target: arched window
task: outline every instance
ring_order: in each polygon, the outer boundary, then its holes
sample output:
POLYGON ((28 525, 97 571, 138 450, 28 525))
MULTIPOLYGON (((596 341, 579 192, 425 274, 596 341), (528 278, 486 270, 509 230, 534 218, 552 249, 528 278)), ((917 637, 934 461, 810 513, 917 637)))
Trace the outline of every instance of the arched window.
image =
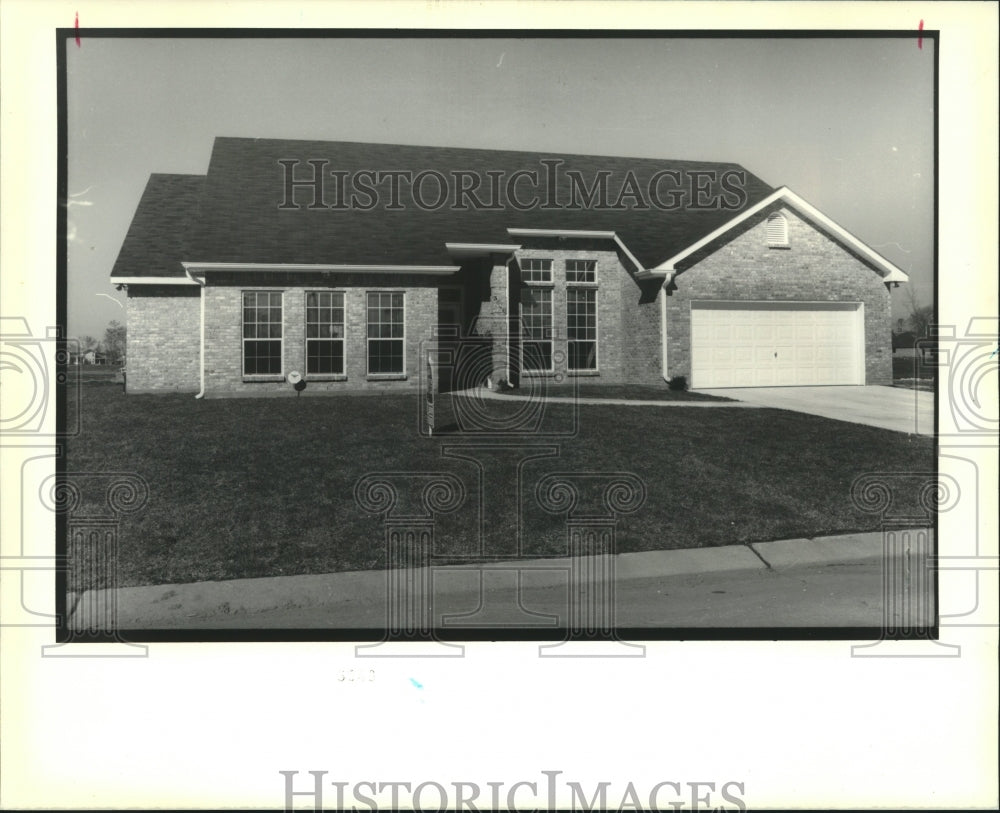
POLYGON ((769 246, 774 247, 788 247, 788 225, 786 217, 782 214, 777 212, 770 215, 767 220, 767 241, 769 246))

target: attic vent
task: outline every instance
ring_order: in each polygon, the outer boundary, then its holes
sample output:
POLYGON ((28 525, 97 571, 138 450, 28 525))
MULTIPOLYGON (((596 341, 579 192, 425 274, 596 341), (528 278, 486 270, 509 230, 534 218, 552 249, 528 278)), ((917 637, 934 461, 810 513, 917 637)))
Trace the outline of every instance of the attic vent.
POLYGON ((788 247, 788 226, 786 217, 780 213, 772 213, 767 220, 767 241, 769 246, 774 247, 788 247))

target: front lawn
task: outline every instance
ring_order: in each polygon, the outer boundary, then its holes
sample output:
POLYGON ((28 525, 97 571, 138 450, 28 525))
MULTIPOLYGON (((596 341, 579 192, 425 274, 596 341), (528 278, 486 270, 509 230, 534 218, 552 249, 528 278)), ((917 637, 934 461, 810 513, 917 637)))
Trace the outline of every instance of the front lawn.
MULTIPOLYGON (((456 396, 441 396, 438 408, 439 435, 429 438, 417 434, 419 399, 414 395, 196 400, 190 395, 124 396, 120 387, 85 385, 81 388, 82 435, 68 441, 67 472, 135 472, 149 482, 150 498, 145 508, 121 519, 118 582, 122 586, 378 568, 385 564, 383 520, 356 507, 352 493, 357 479, 368 472, 454 472, 465 484, 469 495, 462 509, 438 519, 435 554, 454 558, 486 553, 509 559, 517 554, 518 461, 532 450, 513 446, 558 446, 558 456, 537 458, 522 465, 523 553, 546 556, 566 554, 565 518, 543 512, 534 500, 534 484, 548 472, 633 472, 644 480, 649 494, 643 508, 620 518, 617 538, 619 552, 709 546, 875 529, 879 518, 853 508, 848 492, 855 477, 866 472, 933 470, 933 439, 771 409, 619 407, 611 405, 546 405, 537 429, 565 432, 580 418, 577 433, 560 437, 478 440, 482 447, 458 453, 486 460, 481 528, 478 470, 474 461, 442 456, 442 446, 477 441, 461 429, 468 426, 468 411, 455 413, 456 396)), ((523 401, 493 399, 474 404, 500 422, 526 407, 523 401)), ((71 590, 91 586, 74 577, 71 569, 71 590)), ((70 404, 68 425, 74 425, 76 405, 70 404)))

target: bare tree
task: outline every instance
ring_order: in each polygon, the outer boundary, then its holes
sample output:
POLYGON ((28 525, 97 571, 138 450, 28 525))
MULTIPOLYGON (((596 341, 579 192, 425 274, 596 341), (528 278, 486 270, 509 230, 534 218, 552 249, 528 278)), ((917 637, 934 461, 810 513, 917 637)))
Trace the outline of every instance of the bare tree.
POLYGON ((917 299, 912 286, 909 286, 908 294, 909 313, 907 317, 907 322, 916 339, 928 337, 930 325, 935 322, 935 310, 933 305, 920 305, 917 299))

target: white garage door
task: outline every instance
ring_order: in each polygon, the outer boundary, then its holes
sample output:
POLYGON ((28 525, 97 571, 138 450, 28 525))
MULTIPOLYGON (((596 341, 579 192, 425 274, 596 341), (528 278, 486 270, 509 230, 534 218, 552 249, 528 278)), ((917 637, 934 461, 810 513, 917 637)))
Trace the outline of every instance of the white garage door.
POLYGON ((691 305, 692 351, 692 388, 839 385, 864 384, 863 311, 859 303, 700 302, 691 305))

